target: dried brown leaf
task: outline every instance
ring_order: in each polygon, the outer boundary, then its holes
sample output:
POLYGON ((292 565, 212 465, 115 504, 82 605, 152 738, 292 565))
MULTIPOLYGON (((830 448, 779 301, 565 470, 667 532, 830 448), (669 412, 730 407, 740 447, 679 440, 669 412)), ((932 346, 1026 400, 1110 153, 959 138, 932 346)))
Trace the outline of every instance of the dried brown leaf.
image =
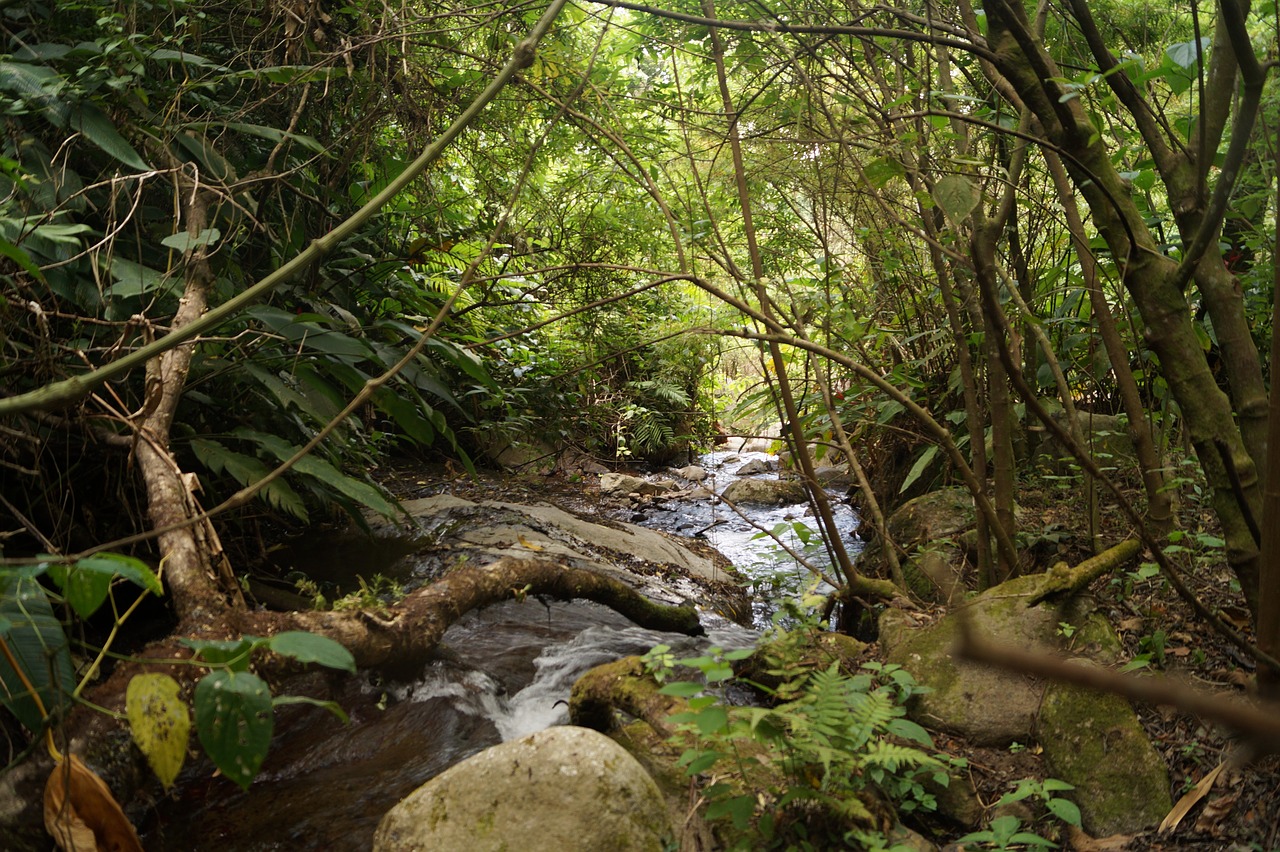
POLYGON ((62 850, 80 852, 143 852, 139 837, 105 782, 74 755, 68 755, 50 774, 44 793, 44 819, 47 830, 62 850))
POLYGON ((1193 789, 1180 798, 1158 827, 1158 832, 1163 834, 1175 830, 1187 813, 1209 793, 1226 766, 1225 760, 1204 776, 1193 789))
POLYGON ((1134 839, 1134 835, 1118 834, 1102 838, 1093 838, 1081 829, 1074 826, 1068 826, 1068 838, 1071 849, 1075 852, 1124 852, 1129 849, 1134 839))

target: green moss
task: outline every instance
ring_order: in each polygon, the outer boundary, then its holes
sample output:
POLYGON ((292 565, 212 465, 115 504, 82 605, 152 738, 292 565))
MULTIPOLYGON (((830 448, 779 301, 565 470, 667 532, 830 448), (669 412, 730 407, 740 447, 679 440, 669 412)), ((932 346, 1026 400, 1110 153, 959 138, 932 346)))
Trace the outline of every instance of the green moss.
POLYGON ((1086 830, 1098 836, 1139 831, 1159 822, 1172 807, 1167 769, 1147 737, 1130 705, 1122 698, 1055 683, 1047 688, 1040 718, 1040 740, 1052 775, 1076 786, 1074 797, 1082 812, 1086 830))

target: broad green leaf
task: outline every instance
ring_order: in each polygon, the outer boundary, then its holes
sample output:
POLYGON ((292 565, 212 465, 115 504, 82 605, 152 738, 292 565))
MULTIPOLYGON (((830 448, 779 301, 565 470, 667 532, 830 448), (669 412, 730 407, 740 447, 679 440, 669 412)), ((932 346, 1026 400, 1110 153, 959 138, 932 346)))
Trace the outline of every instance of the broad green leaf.
MULTIPOLYGON (((218 442, 208 439, 199 438, 191 440, 191 446, 198 459, 214 473, 226 472, 244 486, 252 485, 268 475, 270 469, 259 459, 229 450, 218 442)), ((259 497, 275 508, 282 510, 305 522, 309 517, 306 507, 300 495, 283 479, 278 479, 259 492, 259 497)))
POLYGON ((249 664, 249 658, 252 651, 261 641, 250 635, 237 640, 204 640, 184 638, 179 640, 181 644, 192 649, 198 658, 213 665, 226 666, 237 672, 246 671, 249 664))
POLYGON ((747 828, 754 810, 756 799, 754 795, 743 795, 711 802, 707 807, 706 816, 712 820, 726 816, 730 816, 736 828, 743 829, 747 828))
POLYGON ((217 228, 206 228, 194 236, 185 231, 170 235, 161 240, 161 244, 183 253, 189 252, 194 248, 213 245, 218 242, 221 237, 221 231, 217 228))
POLYGON ((62 79, 52 70, 47 67, 16 62, 0 62, 0 89, 10 93, 40 109, 49 122, 60 128, 66 128, 70 113, 70 104, 51 93, 62 85, 62 79))
POLYGON ((107 598, 112 578, 111 574, 81 569, 76 565, 56 563, 49 566, 48 574, 58 586, 67 602, 80 618, 88 618, 93 615, 107 598))
POLYGON ((158 577, 144 561, 131 556, 106 552, 76 561, 75 566, 81 569, 110 576, 119 576, 157 595, 163 595, 163 588, 158 577))
POLYGON ((40 269, 23 249, 8 240, 0 239, 0 254, 10 259, 29 275, 38 280, 43 280, 44 276, 40 269))
POLYGON ((263 138, 274 143, 287 139, 294 142, 316 153, 325 153, 325 147, 313 138, 304 134, 288 133, 277 128, 262 125, 238 122, 196 122, 183 126, 187 129, 205 131, 203 130, 223 128, 263 138))
MULTIPOLYGON (((1197 50, 1197 44, 1195 40, 1172 44, 1165 48, 1166 55, 1175 63, 1182 68, 1187 69, 1194 67, 1197 63, 1197 56, 1200 51, 1197 50)), ((1201 50, 1207 52, 1209 42, 1208 38, 1203 38, 1200 44, 1201 50)))
POLYGON ((1069 800, 1061 798, 1050 798, 1045 803, 1046 809, 1059 819, 1073 826, 1079 827, 1081 823, 1081 812, 1075 803, 1069 800))
POLYGON ((877 188, 882 188, 892 179, 905 176, 905 169, 898 161, 888 158, 879 158, 868 163, 864 168, 864 174, 871 185, 877 188))
MULTIPOLYGON (((33 578, 12 573, 0 577, 0 618, 8 622, 8 628, 0 635, 7 643, 21 670, 40 698, 47 714, 65 709, 75 688, 69 645, 61 624, 55 616, 43 587, 33 578)), ((43 723, 43 714, 19 675, 4 657, 0 655, 0 701, 29 731, 39 731, 43 723)))
POLYGON ((146 163, 128 141, 124 139, 106 114, 96 106, 90 103, 83 103, 73 107, 70 116, 70 124, 72 128, 81 132, 86 139, 122 163, 135 169, 146 171, 151 170, 151 166, 146 163))
POLYGON ((900 487, 900 494, 905 492, 928 468, 936 456, 939 450, 939 446, 934 444, 927 447, 921 455, 913 465, 900 487))
MULTIPOLYGON (((397 509, 373 486, 343 474, 330 464, 309 454, 294 465, 297 472, 313 477, 345 496, 386 517, 394 517, 397 509)), ((275 436, 242 429, 238 429, 235 435, 258 443, 282 461, 291 458, 298 450, 288 442, 275 436)))
POLYGON ((172 62, 224 71, 228 69, 198 55, 178 50, 160 48, 147 52, 146 58, 153 61, 162 62, 172 62))
POLYGON ((187 706, 180 696, 180 686, 172 677, 158 673, 143 673, 133 677, 128 685, 126 697, 126 711, 133 740, 147 758, 149 764, 166 789, 172 786, 184 762, 190 727, 190 719, 187 706))
POLYGON ((958 227, 979 204, 981 196, 977 186, 969 179, 961 175, 948 175, 938 181, 933 190, 933 198, 951 220, 958 227))
POLYGON ((288 631, 277 635, 268 640, 267 645, 270 650, 276 653, 293 658, 304 663, 313 663, 354 673, 356 669, 354 658, 344 646, 334 640, 324 636, 303 631, 288 631))
POLYGON ((195 690, 194 705, 197 733, 204 749, 223 774, 246 790, 259 770, 268 750, 273 731, 273 707, 270 691, 266 683, 252 673, 216 671, 201 679, 195 690))
POLYGON ((312 314, 307 319, 270 306, 259 306, 248 310, 248 314, 259 320, 272 330, 280 334, 291 343, 299 343, 329 355, 365 358, 371 356, 371 349, 364 341, 358 340, 344 333, 324 326, 313 320, 327 321, 327 318, 312 314))
POLYGON ((710 736, 723 730, 728 725, 728 716, 727 711, 723 706, 717 705, 702 710, 696 717, 695 724, 704 735, 710 736))
POLYGON ((918 724, 910 720, 902 718, 897 718, 889 721, 886 725, 886 730, 893 735, 933 748, 933 743, 928 731, 918 724))
POLYGON ((130 298, 147 294, 154 291, 159 295, 168 295, 177 290, 183 282, 178 278, 118 256, 111 258, 107 269, 116 283, 105 290, 107 295, 122 298, 130 298))

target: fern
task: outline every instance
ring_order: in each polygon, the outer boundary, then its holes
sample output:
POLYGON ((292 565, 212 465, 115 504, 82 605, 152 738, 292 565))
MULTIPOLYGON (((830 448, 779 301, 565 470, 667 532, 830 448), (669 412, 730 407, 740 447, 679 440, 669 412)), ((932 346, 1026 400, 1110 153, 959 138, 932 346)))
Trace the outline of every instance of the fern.
POLYGON ((627 383, 629 388, 642 394, 646 394, 659 401, 678 408, 688 408, 691 404, 691 400, 687 392, 680 386, 660 380, 640 380, 627 383))
MULTIPOLYGON (((888 799, 902 811, 933 810, 937 805, 925 782, 947 785, 949 760, 934 755, 927 731, 905 717, 904 703, 920 689, 901 667, 869 663, 855 676, 846 675, 835 662, 823 669, 804 671, 805 648, 792 634, 769 644, 768 667, 792 675, 773 692, 789 699, 772 708, 727 708, 717 703, 701 705, 699 710, 672 717, 685 737, 694 736, 700 747, 687 750, 681 762, 693 776, 714 768, 719 782, 703 790, 703 796, 715 806, 707 811, 708 818, 733 813, 735 826, 741 830, 746 816, 758 837, 743 839, 744 849, 763 841, 789 843, 791 837, 838 844, 851 833, 875 824, 868 803, 888 799), (738 782, 725 783, 725 757, 735 754, 738 782), (743 802, 754 801, 754 816, 742 813, 743 802), (700 724, 704 714, 715 714, 716 725, 700 724), (731 722, 725 727, 718 721, 727 715, 731 722), (874 787, 880 795, 867 795, 874 787)), ((711 658, 679 661, 709 669, 719 663, 711 658)))

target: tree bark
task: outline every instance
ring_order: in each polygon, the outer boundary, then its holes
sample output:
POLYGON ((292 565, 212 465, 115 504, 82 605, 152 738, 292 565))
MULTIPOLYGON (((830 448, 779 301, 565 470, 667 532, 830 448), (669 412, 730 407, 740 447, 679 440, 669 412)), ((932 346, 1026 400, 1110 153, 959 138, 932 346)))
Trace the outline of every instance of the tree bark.
MULTIPOLYGON (((169 432, 189 371, 194 342, 187 342, 159 354, 146 364, 146 391, 144 405, 135 422, 137 466, 147 494, 149 515, 153 529, 159 530, 160 572, 180 622, 192 633, 196 626, 214 626, 224 619, 229 606, 243 606, 243 598, 226 562, 211 522, 190 523, 199 512, 190 483, 195 479, 183 474, 169 448, 169 432)), ((170 328, 176 332, 197 321, 206 310, 208 293, 214 280, 205 245, 195 245, 185 256, 185 289, 170 328)), ((193 241, 207 226, 206 193, 184 190, 186 231, 193 241)))
POLYGON ((1024 103, 1035 113, 1051 142, 1067 155, 1064 159, 1073 181, 1090 206, 1097 227, 1123 270, 1124 282, 1145 322, 1147 342, 1159 358, 1166 382, 1182 410, 1190 437, 1212 490, 1211 505, 1222 524, 1229 562, 1239 579, 1249 605, 1256 615, 1259 578, 1258 550, 1245 515, 1261 516, 1261 492, 1258 474, 1237 427, 1231 402, 1217 385, 1194 333, 1190 308, 1176 281, 1177 265, 1159 249, 1081 105, 1054 81, 1063 77, 1041 43, 1030 36, 1022 9, 1006 0, 993 0, 986 8, 989 25, 987 39, 1001 74, 1013 84, 1024 103), (1243 503, 1237 501, 1228 468, 1216 448, 1219 441, 1238 476, 1243 503))

